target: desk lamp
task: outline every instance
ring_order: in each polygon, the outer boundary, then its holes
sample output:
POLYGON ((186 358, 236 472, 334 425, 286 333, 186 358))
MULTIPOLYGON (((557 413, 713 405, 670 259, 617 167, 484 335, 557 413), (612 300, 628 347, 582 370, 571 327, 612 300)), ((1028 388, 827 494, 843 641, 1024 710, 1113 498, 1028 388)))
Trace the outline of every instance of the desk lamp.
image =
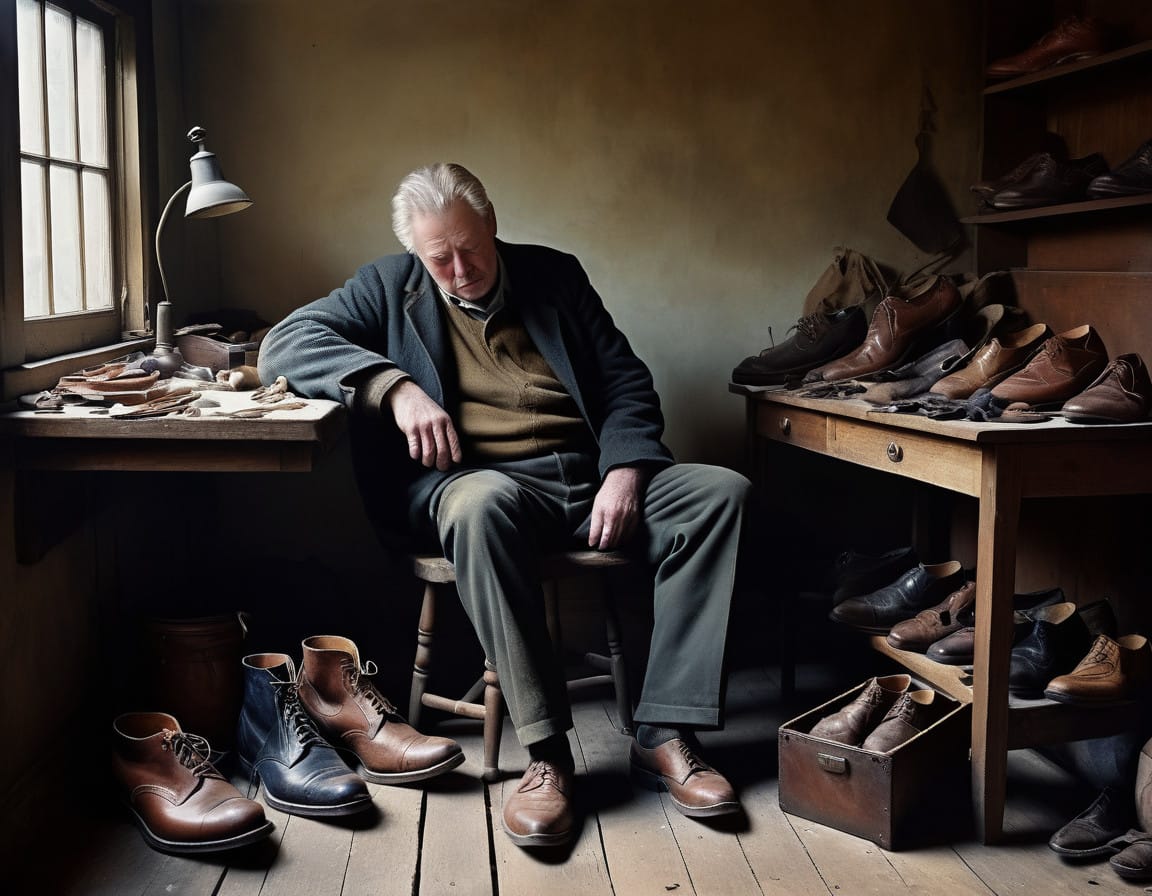
POLYGON ((162 300, 157 303, 155 323, 156 341, 151 357, 162 378, 170 377, 183 363, 183 357, 175 346, 171 318, 172 306, 165 276, 161 250, 161 235, 173 205, 183 193, 188 192, 185 214, 185 218, 205 218, 222 216, 243 210, 252 204, 252 200, 239 187, 225 180, 215 155, 204 148, 206 133, 202 127, 193 127, 188 134, 188 139, 197 145, 197 152, 190 158, 191 180, 176 190, 164 208, 156 233, 155 248, 163 293, 162 300))

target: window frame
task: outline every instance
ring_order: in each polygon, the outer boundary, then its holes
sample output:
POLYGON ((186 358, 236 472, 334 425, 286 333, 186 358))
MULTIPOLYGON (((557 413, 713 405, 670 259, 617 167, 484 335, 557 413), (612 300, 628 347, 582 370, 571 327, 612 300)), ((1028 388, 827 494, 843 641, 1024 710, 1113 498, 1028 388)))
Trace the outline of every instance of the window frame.
MULTIPOLYGON (((123 354, 152 337, 144 332, 148 321, 146 307, 154 270, 146 230, 151 218, 146 212, 154 195, 155 168, 145 169, 146 147, 154 147, 154 95, 145 88, 151 85, 151 14, 147 0, 46 0, 51 4, 104 27, 106 38, 105 57, 108 68, 107 115, 110 143, 110 209, 113 249, 113 308, 77 312, 33 320, 24 319, 22 204, 20 200, 20 149, 18 136, 0 146, 0 195, 5 196, 0 216, 0 399, 7 400, 22 393, 50 387, 59 376, 100 360, 123 354)), ((19 135, 19 88, 16 76, 16 0, 0 0, 0 133, 19 135)))

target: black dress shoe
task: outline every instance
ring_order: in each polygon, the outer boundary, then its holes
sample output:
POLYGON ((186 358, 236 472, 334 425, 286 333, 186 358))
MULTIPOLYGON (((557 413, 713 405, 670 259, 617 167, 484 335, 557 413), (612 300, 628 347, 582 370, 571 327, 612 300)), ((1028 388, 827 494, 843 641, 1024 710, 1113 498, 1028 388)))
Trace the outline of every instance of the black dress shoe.
POLYGON ((995 194, 989 202, 997 210, 1023 209, 1084 200, 1087 196, 1087 189, 1090 182, 1096 177, 1107 172, 1107 165, 1103 157, 1097 154, 1065 162, 1057 159, 1050 154, 1045 154, 1022 180, 995 194))
POLYGON ((915 547, 905 546, 876 555, 859 553, 851 550, 844 552, 837 557, 831 572, 832 603, 838 604, 849 598, 870 593, 892 582, 898 577, 919 564, 915 547))
POLYGON ((1119 850, 1110 842, 1130 830, 1137 823, 1131 795, 1112 788, 1105 788, 1092 804, 1054 834, 1049 841, 1050 848, 1061 855, 1071 858, 1082 859, 1114 854, 1119 850))
POLYGON ((1088 184, 1087 195, 1093 198, 1109 198, 1144 194, 1152 191, 1152 139, 1140 146, 1132 156, 1110 172, 1096 177, 1088 184))
POLYGON ((794 381, 797 386, 805 373, 827 362, 841 357, 860 345, 867 331, 867 322, 862 306, 852 306, 829 313, 819 310, 798 320, 792 329, 792 335, 779 345, 763 350, 759 355, 746 358, 733 370, 732 381, 739 384, 755 386, 786 385, 794 381))
POLYGON ((1009 673, 1009 692, 1020 697, 1039 699, 1052 679, 1072 671, 1092 647, 1093 638, 1073 602, 1064 602, 1035 610, 1030 614, 1033 620, 1032 630, 1012 650, 1009 673))
POLYGON ((920 611, 939 604, 946 596, 962 587, 966 577, 958 560, 929 565, 920 564, 889 585, 869 594, 850 598, 835 606, 830 615, 831 619, 871 633, 887 633, 896 623, 915 617, 920 611))
POLYGON ((242 765, 254 778, 263 782, 265 802, 270 806, 286 813, 309 817, 343 816, 368 809, 373 804, 364 780, 344 763, 334 748, 324 740, 301 705, 297 694, 296 671, 290 658, 282 654, 254 654, 243 659, 245 680, 244 701, 237 729, 236 746, 242 765))

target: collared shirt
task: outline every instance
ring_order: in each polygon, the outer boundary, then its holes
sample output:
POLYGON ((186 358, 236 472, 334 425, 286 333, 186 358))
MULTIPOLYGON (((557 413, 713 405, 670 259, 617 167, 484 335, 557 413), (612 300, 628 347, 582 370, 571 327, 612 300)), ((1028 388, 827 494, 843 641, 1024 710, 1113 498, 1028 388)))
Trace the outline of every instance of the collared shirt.
POLYGON ((444 300, 467 312, 471 316, 477 319, 487 321, 505 306, 505 292, 508 286, 506 273, 502 259, 500 260, 497 282, 491 299, 486 306, 482 306, 449 293, 437 284, 437 288, 444 300))

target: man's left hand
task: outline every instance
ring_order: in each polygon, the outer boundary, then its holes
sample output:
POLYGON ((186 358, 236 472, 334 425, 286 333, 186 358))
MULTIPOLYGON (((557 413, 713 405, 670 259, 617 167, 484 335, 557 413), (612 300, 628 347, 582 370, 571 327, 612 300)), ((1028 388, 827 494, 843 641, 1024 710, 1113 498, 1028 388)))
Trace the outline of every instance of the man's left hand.
POLYGON ((641 517, 641 498, 650 476, 649 471, 639 467, 615 467, 607 473, 594 501, 588 543, 591 548, 601 550, 612 550, 626 543, 635 532, 641 517))

